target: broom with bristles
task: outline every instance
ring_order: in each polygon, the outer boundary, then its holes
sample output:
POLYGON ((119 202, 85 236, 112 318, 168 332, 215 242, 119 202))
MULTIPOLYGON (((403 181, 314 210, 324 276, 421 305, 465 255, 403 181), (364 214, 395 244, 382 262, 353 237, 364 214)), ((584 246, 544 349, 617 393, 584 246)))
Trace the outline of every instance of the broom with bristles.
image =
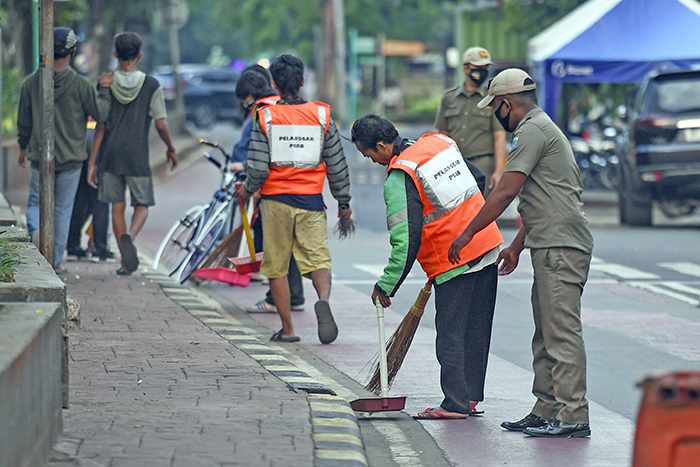
MULTIPOLYGON (((409 349, 419 324, 428 300, 431 294, 431 283, 429 280, 420 291, 418 297, 386 344, 387 352, 388 384, 391 385, 400 368, 409 349)), ((378 395, 381 390, 379 363, 376 363, 373 374, 369 382, 365 387, 369 391, 378 395)))

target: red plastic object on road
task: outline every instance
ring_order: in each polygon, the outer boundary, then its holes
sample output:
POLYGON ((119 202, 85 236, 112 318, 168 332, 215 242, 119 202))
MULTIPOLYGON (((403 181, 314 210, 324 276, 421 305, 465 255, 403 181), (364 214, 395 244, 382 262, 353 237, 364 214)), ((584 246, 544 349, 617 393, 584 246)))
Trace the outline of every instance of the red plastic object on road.
POLYGON ((251 256, 228 258, 228 259, 234 266, 236 270, 239 274, 248 274, 252 273, 259 272, 263 256, 263 252, 261 252, 256 254, 256 261, 251 261, 251 256))
POLYGON ((226 283, 243 287, 248 287, 251 281, 251 274, 241 274, 233 269, 222 267, 216 267, 214 268, 199 268, 194 274, 194 276, 203 279, 226 283))
POLYGON ((638 417, 633 456, 633 467, 696 467, 700 465, 700 372, 676 372, 647 377, 637 385, 645 390, 638 417))

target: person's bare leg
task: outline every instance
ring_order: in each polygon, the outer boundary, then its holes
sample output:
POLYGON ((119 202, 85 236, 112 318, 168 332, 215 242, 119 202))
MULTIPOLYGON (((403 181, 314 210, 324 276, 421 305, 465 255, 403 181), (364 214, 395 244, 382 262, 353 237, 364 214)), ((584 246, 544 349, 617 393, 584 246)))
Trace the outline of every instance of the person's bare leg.
POLYGON ((148 206, 140 205, 134 206, 134 211, 132 216, 131 225, 129 231, 131 238, 135 240, 138 234, 144 226, 148 216, 149 210, 148 206))
POLYGON ((312 281, 314 287, 317 293, 319 299, 322 299, 328 301, 330 296, 331 286, 331 269, 324 268, 314 271, 307 275, 312 281))
POLYGON ((282 323, 283 329, 282 337, 294 337, 295 335, 291 317, 290 292, 286 274, 285 276, 278 278, 270 278, 270 288, 282 323))
POLYGON ((112 203, 112 219, 113 229, 118 245, 120 251, 120 255, 123 259, 123 252, 121 242, 121 236, 126 233, 126 224, 125 215, 126 203, 112 203))

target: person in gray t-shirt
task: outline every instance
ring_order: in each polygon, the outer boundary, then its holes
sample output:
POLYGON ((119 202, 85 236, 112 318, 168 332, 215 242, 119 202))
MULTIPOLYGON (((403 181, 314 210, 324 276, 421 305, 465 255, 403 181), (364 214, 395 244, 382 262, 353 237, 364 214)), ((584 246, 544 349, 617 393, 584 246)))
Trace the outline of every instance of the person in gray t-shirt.
POLYGON ((520 199, 519 211, 524 223, 510 246, 499 254, 499 275, 508 275, 517 267, 519 256, 524 248, 530 248, 534 275, 532 303, 535 332, 532 343, 534 374, 533 392, 537 400, 530 414, 516 422, 502 422, 503 428, 541 437, 582 437, 591 435, 586 396, 586 359, 581 320, 581 295, 588 276, 593 245, 593 239, 582 209, 582 183, 569 141, 537 104, 534 80, 525 72, 518 69, 507 69, 497 75, 489 86, 488 95, 477 105, 482 108, 491 104, 504 130, 513 132, 512 149, 502 178, 478 214, 452 244, 448 256, 451 262, 458 262, 461 250, 471 241, 472 237, 500 215, 519 193, 520 199))

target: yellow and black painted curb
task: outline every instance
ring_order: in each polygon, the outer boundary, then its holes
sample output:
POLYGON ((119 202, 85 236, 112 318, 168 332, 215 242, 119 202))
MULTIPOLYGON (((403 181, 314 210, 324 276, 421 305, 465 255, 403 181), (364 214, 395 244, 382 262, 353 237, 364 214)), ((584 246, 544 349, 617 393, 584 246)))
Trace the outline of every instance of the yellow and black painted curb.
POLYGON ((164 293, 174 302, 178 304, 212 330, 228 341, 294 390, 306 392, 311 414, 315 447, 315 467, 353 467, 368 466, 365 450, 356 415, 347 401, 337 396, 333 390, 316 380, 300 369, 285 357, 251 334, 244 327, 238 326, 220 314, 213 308, 205 304, 186 286, 179 284, 166 275, 150 270, 139 272, 146 278, 160 285, 164 293))

